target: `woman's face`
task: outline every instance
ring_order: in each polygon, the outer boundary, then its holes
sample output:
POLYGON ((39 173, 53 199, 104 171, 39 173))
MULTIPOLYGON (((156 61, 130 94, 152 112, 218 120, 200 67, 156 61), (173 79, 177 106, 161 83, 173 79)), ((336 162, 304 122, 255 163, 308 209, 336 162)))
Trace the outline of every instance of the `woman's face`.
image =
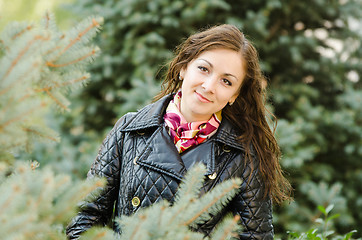
POLYGON ((241 54, 235 51, 227 49, 213 49, 204 52, 187 64, 187 66, 181 70, 180 75, 183 80, 181 88, 182 92, 181 107, 180 111, 188 122, 203 121, 209 120, 213 113, 217 112, 224 108, 229 102, 234 102, 238 95, 240 87, 245 75, 244 66, 241 54))

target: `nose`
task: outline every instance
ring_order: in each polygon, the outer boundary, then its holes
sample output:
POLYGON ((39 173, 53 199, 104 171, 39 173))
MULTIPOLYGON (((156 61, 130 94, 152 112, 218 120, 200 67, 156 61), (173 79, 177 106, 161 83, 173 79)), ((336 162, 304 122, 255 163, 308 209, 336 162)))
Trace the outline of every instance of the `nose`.
POLYGON ((211 77, 207 77, 204 81, 201 86, 202 86, 202 88, 207 92, 215 93, 213 92, 215 92, 216 82, 217 82, 215 77, 209 76, 211 77))

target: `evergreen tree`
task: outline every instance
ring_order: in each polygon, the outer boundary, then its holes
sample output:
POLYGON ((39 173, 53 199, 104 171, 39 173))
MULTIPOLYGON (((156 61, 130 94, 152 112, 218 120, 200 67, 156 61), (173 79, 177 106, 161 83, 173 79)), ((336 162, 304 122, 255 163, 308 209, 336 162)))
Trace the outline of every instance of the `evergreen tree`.
POLYGON ((0 162, 0 189, 1 193, 0 200, 0 225, 1 239, 7 240, 16 239, 22 240, 35 239, 39 239, 43 240, 47 239, 66 240, 64 228, 76 213, 76 207, 79 202, 87 197, 90 192, 96 193, 96 189, 103 185, 103 181, 99 180, 74 182, 69 175, 57 174, 49 168, 36 169, 37 162, 28 163, 24 162, 16 162, 13 167, 5 166, 3 162, 0 162))
POLYGON ((42 122, 45 110, 49 110, 50 104, 62 110, 68 110, 69 101, 64 94, 70 89, 82 85, 89 76, 85 71, 85 65, 97 55, 98 48, 87 44, 97 31, 100 19, 93 18, 86 20, 65 34, 58 31, 51 15, 47 14, 42 20, 40 27, 25 23, 14 23, 7 26, 0 36, 1 49, 0 70, 0 134, 0 161, 10 162, 14 153, 19 149, 30 149, 32 143, 36 138, 43 139, 57 140, 56 134, 42 122))
POLYGON ((333 204, 341 216, 334 222, 339 232, 345 232, 355 228, 361 233, 362 212, 354 209, 362 209, 362 203, 358 194, 361 190, 362 128, 361 79, 362 67, 360 63, 362 54, 360 25, 362 13, 362 6, 360 0, 296 1, 274 0, 240 1, 230 0, 173 1, 169 0, 126 0, 118 1, 76 0, 72 7, 80 14, 104 14, 107 23, 97 41, 105 52, 91 69, 95 81, 80 95, 80 99, 76 104, 82 111, 81 117, 77 116, 77 121, 83 121, 84 130, 95 129, 99 132, 108 129, 118 117, 130 110, 135 110, 149 102, 157 91, 164 70, 159 71, 162 64, 168 61, 176 45, 190 34, 202 27, 213 24, 230 23, 238 25, 254 43, 259 51, 263 70, 269 79, 268 86, 270 90, 270 106, 279 119, 278 137, 283 153, 282 164, 290 174, 290 179, 295 187, 295 203, 276 209, 275 219, 276 233, 285 233, 287 229, 297 231, 309 230, 310 224, 320 213, 314 210, 319 205, 327 206, 333 204))
POLYGON ((56 133, 45 125, 43 119, 46 112, 52 110, 51 105, 66 111, 69 102, 65 96, 69 89, 80 86, 90 75, 83 68, 97 55, 98 48, 89 44, 90 39, 97 33, 103 18, 89 18, 83 21, 66 33, 58 32, 52 15, 46 14, 39 26, 35 24, 13 22, 7 26, 0 36, 0 110, 0 222, 1 239, 65 239, 64 227, 75 213, 76 204, 104 183, 100 180, 74 182, 69 175, 57 174, 48 167, 38 170, 38 162, 26 162, 22 161, 14 162, 15 157, 23 150, 30 150, 33 140, 57 140, 56 133))

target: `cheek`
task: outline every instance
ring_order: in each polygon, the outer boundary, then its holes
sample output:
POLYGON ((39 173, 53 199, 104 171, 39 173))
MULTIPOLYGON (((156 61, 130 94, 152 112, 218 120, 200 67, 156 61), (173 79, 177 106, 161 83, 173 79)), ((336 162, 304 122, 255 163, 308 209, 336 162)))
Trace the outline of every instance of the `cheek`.
POLYGON ((189 75, 183 80, 182 85, 182 87, 185 88, 191 88, 196 86, 200 84, 198 80, 200 80, 200 78, 196 78, 190 75, 189 75))
POLYGON ((225 92, 221 92, 219 96, 220 102, 222 102, 222 104, 226 104, 230 101, 234 101, 237 97, 239 93, 234 91, 230 91, 225 92))
POLYGON ((190 92, 191 91, 192 91, 193 86, 191 85, 189 81, 183 80, 181 87, 182 92, 186 93, 185 94, 190 92))
POLYGON ((239 96, 240 92, 240 88, 239 87, 233 91, 231 99, 234 100, 239 96))
POLYGON ((239 91, 237 91, 232 97, 232 99, 231 97, 232 101, 235 101, 238 96, 239 96, 239 91))

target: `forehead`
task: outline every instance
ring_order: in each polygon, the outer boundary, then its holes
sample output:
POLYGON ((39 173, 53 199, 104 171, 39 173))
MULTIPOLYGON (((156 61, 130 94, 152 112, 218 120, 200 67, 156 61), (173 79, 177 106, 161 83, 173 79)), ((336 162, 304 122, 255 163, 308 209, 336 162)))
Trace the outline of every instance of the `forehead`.
POLYGON ((224 59, 230 57, 234 58, 232 59, 234 60, 238 60, 238 64, 239 63, 243 61, 243 57, 241 53, 240 52, 229 49, 223 48, 218 48, 214 49, 206 50, 195 56, 191 61, 191 62, 199 59, 206 58, 217 61, 219 59, 224 59))
POLYGON ((245 63, 244 65, 244 60, 241 53, 233 50, 220 48, 222 49, 213 49, 205 51, 201 53, 192 60, 189 64, 203 62, 207 63, 212 65, 212 67, 221 72, 225 73, 232 74, 242 79, 245 73, 244 69, 245 63))

